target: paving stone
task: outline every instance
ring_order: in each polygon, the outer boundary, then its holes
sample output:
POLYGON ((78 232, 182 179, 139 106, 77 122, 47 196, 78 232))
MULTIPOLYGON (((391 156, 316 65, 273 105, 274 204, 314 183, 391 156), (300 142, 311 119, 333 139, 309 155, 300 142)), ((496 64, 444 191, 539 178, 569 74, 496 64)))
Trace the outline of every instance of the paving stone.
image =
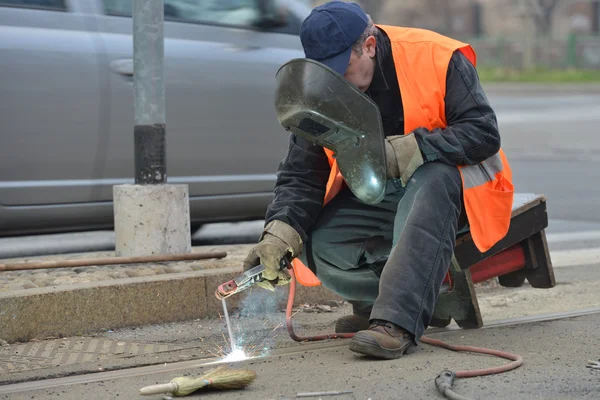
POLYGON ((72 284, 72 278, 70 277, 58 277, 58 278, 48 281, 48 284, 45 286, 59 286, 68 285, 72 284))
POLYGON ((92 277, 88 275, 89 276, 85 276, 81 277, 80 276, 68 277, 70 281, 66 281, 65 284, 67 285, 71 285, 76 283, 89 282, 94 281, 96 280, 92 277))
POLYGON ((19 276, 14 279, 13 282, 18 283, 22 283, 31 282, 32 276, 29 276, 25 275, 23 276, 19 276))
POLYGON ((166 272, 164 268, 159 266, 153 266, 150 268, 152 268, 156 275, 165 274, 166 272))
MULTIPOLYGON (((84 266, 72 268, 51 268, 0 272, 0 292, 6 292, 13 290, 32 290, 36 288, 46 288, 71 286, 78 283, 109 281, 113 281, 121 279, 128 279, 132 276, 141 277, 168 274, 174 274, 204 270, 222 266, 240 265, 250 246, 236 246, 229 247, 210 247, 202 249, 202 251, 213 251, 226 250, 228 255, 225 259, 217 260, 205 260, 190 262, 171 262, 144 264, 126 264, 99 266, 84 266)), ((87 258, 114 257, 114 252, 100 252, 72 255, 66 254, 27 259, 13 260, 7 260, 7 262, 31 262, 49 260, 73 260, 87 258)))
POLYGON ((61 270, 55 274, 55 276, 62 277, 69 276, 73 276, 77 275, 77 273, 73 271, 67 270, 61 270))
POLYGON ((23 283, 23 288, 26 289, 30 289, 36 288, 40 287, 36 284, 30 281, 28 281, 23 283))
POLYGON ((110 276, 109 272, 105 271, 97 271, 92 274, 91 275, 95 281, 112 280, 111 276, 110 276))
POLYGON ((135 277, 152 276, 156 275, 155 271, 150 268, 138 268, 140 269, 128 270, 124 272, 130 277, 135 277))
POLYGON ((122 270, 120 271, 114 271, 109 273, 109 276, 113 279, 125 279, 131 277, 126 273, 127 272, 122 270))
POLYGON ((168 267, 164 268, 165 271, 169 273, 191 272, 194 270, 190 267, 186 265, 175 265, 177 266, 168 267))

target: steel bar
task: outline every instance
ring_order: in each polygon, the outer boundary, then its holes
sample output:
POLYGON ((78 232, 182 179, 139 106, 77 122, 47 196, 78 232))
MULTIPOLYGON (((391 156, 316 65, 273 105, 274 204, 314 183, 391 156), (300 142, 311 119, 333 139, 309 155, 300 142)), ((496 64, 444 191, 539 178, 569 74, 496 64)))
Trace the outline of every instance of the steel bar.
POLYGON ((227 256, 227 252, 208 252, 202 253, 199 252, 195 253, 171 254, 162 254, 147 256, 117 257, 95 258, 68 260, 59 260, 32 262, 25 262, 0 264, 0 272, 5 271, 9 271, 56 268, 64 268, 90 266, 142 263, 180 261, 197 260, 219 258, 223 258, 227 256))

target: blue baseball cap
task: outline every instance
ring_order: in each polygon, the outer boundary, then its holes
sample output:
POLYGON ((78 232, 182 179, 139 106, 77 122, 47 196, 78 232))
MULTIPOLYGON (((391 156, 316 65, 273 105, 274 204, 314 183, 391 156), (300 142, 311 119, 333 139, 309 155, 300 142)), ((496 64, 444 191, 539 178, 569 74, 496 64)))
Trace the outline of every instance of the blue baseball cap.
POLYGON ((313 9, 307 18, 303 21, 300 32, 300 38, 306 57, 322 63, 329 67, 341 75, 345 73, 349 63, 353 43, 358 40, 368 25, 369 18, 360 6, 355 3, 336 0, 328 2, 313 9))

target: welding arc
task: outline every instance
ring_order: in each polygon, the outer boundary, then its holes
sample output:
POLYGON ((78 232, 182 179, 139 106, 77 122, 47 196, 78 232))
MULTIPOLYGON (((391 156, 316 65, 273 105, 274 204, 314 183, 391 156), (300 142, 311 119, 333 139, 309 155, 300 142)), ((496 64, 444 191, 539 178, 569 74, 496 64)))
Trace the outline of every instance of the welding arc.
MULTIPOLYGON (((466 399, 466 398, 456 394, 451 389, 454 378, 466 378, 501 373, 517 368, 523 364, 523 358, 519 355, 492 349, 471 346, 457 345, 452 345, 440 340, 422 336, 420 340, 424 343, 454 351, 460 352, 464 351, 497 356, 514 361, 501 366, 475 370, 442 371, 436 380, 436 385, 441 393, 451 399, 466 399)), ((289 292, 286 310, 286 325, 289 336, 295 341, 300 342, 306 342, 342 338, 352 338, 354 333, 329 334, 303 337, 296 335, 293 328, 292 317, 292 311, 294 302, 296 287, 296 282, 295 273, 291 271, 291 280, 289 284, 289 292)))

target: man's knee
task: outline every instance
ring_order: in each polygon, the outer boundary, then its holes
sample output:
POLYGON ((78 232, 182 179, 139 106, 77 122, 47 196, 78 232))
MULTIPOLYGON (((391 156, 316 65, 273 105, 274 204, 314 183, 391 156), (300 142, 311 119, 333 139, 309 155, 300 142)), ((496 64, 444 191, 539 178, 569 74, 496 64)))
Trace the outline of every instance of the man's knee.
POLYGON ((462 179, 458 168, 441 162, 429 162, 419 167, 409 182, 409 185, 415 186, 428 192, 437 193, 455 193, 461 191, 462 187, 462 179))

